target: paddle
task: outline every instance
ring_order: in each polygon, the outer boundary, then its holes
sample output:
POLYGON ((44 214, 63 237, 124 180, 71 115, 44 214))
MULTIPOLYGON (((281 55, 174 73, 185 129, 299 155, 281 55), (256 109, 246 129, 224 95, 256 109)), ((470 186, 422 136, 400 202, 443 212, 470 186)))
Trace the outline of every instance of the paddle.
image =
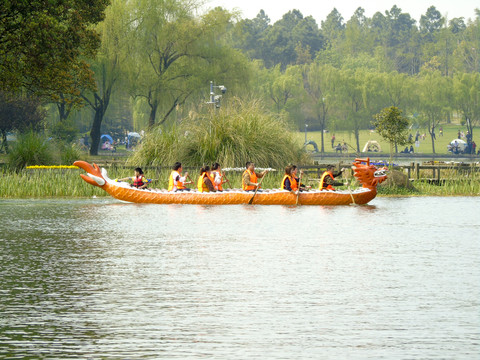
POLYGON ((249 201, 248 204, 252 204, 255 196, 263 180, 266 176, 266 173, 265 173, 258 184, 258 186, 257 186, 253 195, 249 201))
POLYGON ((193 184, 193 182, 191 178, 190 179, 190 175, 187 175, 187 179, 190 181, 187 183, 185 183, 185 185, 189 184, 193 184))
POLYGON ((298 185, 296 201, 296 205, 298 205, 300 191, 301 183, 303 172, 304 171, 300 171, 300 175, 298 185))
POLYGON ((223 176, 224 177, 226 181, 224 182, 222 183, 224 183, 228 182, 229 184, 230 189, 232 189, 232 186, 229 180, 226 176, 226 174, 224 171, 223 176))
POLYGON ((354 199, 349 183, 347 186, 353 203, 353 205, 356 205, 355 199, 354 199))

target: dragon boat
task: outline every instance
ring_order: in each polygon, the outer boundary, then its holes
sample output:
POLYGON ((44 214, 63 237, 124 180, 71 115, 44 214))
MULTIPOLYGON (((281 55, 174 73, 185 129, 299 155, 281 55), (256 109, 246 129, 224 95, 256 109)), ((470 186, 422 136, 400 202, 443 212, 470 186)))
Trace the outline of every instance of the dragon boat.
POLYGON ((366 204, 376 197, 378 184, 387 179, 386 168, 377 169, 375 165, 371 164, 369 158, 365 159, 355 159, 352 166, 355 176, 362 186, 352 190, 313 190, 302 192, 297 195, 285 190, 275 189, 259 191, 255 194, 238 189, 225 190, 221 192, 198 192, 194 190, 181 192, 169 192, 165 190, 145 189, 138 189, 125 182, 118 182, 109 178, 105 169, 101 169, 95 164, 91 165, 84 161, 75 161, 74 165, 86 171, 87 175, 79 174, 87 183, 101 188, 118 200, 134 203, 167 204, 194 204, 217 205, 249 204, 268 205, 341 205, 355 204, 360 205, 366 204))

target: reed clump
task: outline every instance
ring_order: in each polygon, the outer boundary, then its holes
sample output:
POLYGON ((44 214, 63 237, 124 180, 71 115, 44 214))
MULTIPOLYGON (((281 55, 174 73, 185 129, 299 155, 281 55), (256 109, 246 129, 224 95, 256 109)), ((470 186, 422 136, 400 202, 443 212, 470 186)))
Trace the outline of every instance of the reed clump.
POLYGON ((267 112, 258 101, 253 100, 245 103, 237 99, 230 105, 206 114, 192 113, 179 124, 167 130, 155 129, 149 132, 144 139, 140 148, 128 161, 129 164, 139 166, 170 166, 179 161, 185 166, 197 166, 218 162, 225 167, 237 167, 244 166, 246 161, 254 161, 258 166, 267 167, 282 168, 289 163, 307 163, 312 162, 304 150, 296 141, 293 133, 285 120, 278 116, 267 112))

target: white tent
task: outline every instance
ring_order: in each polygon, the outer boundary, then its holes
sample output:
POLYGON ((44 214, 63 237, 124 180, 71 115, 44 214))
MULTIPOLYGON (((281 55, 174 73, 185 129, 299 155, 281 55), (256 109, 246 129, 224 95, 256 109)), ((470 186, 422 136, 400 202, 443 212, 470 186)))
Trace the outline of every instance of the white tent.
POLYGON ((141 135, 139 133, 135 132, 130 132, 126 135, 129 137, 131 137, 140 139, 141 137, 141 135))
POLYGON ((373 140, 369 140, 365 145, 362 151, 363 152, 382 152, 380 144, 377 141, 373 140))
POLYGON ((454 149, 456 146, 458 150, 458 151, 463 152, 467 146, 467 143, 464 141, 460 139, 453 139, 447 147, 449 151, 455 150, 454 149))

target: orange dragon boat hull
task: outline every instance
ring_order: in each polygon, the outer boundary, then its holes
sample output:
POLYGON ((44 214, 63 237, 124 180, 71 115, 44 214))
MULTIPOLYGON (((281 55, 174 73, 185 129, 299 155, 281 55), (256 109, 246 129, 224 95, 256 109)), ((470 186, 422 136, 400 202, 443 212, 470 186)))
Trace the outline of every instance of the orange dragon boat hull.
MULTIPOLYGON (((265 205, 297 205, 297 196, 288 191, 275 189, 260 191, 254 196, 253 192, 247 192, 239 190, 226 190, 222 192, 199 192, 195 191, 175 192, 169 192, 162 190, 140 189, 134 188, 126 183, 118 182, 108 178, 107 173, 105 169, 100 170, 96 164, 92 165, 83 161, 76 161, 74 165, 86 171, 87 175, 79 175, 89 184, 100 187, 116 199, 127 202, 138 203, 163 204, 190 204, 223 205, 248 204, 253 197, 252 204, 265 205)), ((354 190, 339 190, 335 191, 323 190, 312 190, 298 194, 298 205, 346 205, 354 203, 360 205, 369 203, 377 194, 376 185, 386 179, 385 169, 378 170, 375 166, 369 164, 369 160, 356 159, 353 167, 355 175, 364 186, 354 190)))

